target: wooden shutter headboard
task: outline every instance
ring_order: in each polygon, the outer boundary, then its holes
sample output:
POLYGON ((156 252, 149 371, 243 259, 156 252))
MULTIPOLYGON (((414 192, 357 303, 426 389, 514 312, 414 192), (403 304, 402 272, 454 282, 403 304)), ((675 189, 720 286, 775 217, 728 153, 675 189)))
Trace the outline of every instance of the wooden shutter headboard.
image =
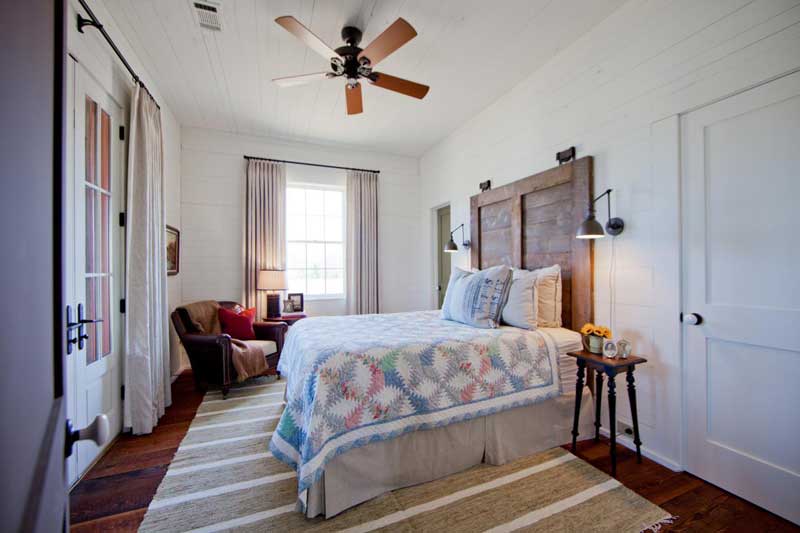
POLYGON ((586 217, 593 187, 593 158, 588 156, 471 197, 471 262, 473 267, 481 269, 501 264, 529 270, 559 264, 562 270, 562 323, 565 328, 576 329, 593 320, 593 259, 592 240, 575 239, 576 229, 586 217))

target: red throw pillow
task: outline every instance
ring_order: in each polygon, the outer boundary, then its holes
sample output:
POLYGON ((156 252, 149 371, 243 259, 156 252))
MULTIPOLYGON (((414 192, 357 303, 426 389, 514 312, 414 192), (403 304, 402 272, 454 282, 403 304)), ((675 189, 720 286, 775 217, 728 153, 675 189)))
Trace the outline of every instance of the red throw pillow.
POLYGON ((255 311, 255 308, 245 310, 240 314, 220 306, 219 311, 219 318, 222 331, 235 339, 244 340, 252 340, 256 339, 253 327, 255 311))

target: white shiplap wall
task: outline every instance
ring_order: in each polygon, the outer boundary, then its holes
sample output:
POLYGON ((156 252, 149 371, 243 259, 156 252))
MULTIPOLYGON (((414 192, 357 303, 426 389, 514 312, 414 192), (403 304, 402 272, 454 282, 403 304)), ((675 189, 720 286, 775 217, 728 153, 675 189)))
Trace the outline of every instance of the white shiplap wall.
MULTIPOLYGON (((632 0, 428 152, 420 161, 423 231, 427 287, 434 287, 432 207, 451 202, 453 226, 469 220, 469 196, 477 192, 479 180, 491 179, 495 187, 554 166, 555 152, 575 144, 579 155, 595 156, 595 191, 614 188, 613 211, 625 220, 626 230, 615 242, 616 266, 613 295, 609 287, 611 239, 600 240, 595 247, 595 315, 598 322, 611 325, 617 335, 633 340, 636 350, 651 360, 637 372, 639 411, 644 446, 652 457, 676 469, 683 463, 680 323, 680 264, 677 123, 675 115, 800 68, 800 6, 795 0, 706 0, 632 0), (613 321, 609 308, 613 297, 613 321)), ((618 379, 620 420, 630 422, 623 380, 618 379)), ((468 253, 460 252, 453 263, 462 267, 469 263, 468 253)), ((431 290, 425 295, 429 307, 434 307, 435 295, 431 290)), ((604 204, 597 215, 606 217, 604 204)))
MULTIPOLYGON (((181 189, 183 302, 207 299, 226 299, 241 300, 242 284, 242 243, 243 183, 246 165, 242 155, 247 155, 380 170, 379 185, 379 266, 381 311, 386 312, 420 309, 426 305, 426 292, 423 287, 426 263, 421 262, 422 247, 418 237, 422 230, 418 199, 419 182, 417 158, 366 152, 348 148, 289 142, 262 137, 245 136, 204 129, 184 128, 182 132, 182 182, 181 189)), ((312 314, 339 314, 344 308, 334 302, 317 302, 308 307, 312 314)))

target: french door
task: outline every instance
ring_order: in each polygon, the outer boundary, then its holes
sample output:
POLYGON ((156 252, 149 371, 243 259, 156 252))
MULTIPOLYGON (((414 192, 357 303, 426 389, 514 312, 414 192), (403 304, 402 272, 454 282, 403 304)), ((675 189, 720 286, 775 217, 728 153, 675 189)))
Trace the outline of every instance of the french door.
MULTIPOLYGON (((108 416, 112 438, 121 430, 122 422, 121 382, 122 317, 120 311, 124 258, 124 229, 118 223, 118 215, 123 209, 123 143, 120 139, 119 129, 123 124, 123 112, 119 105, 80 64, 70 60, 69 97, 73 103, 72 124, 67 199, 67 303, 71 305, 73 318, 86 321, 67 361, 67 413, 76 428, 87 426, 99 413, 108 416)), ((68 464, 69 479, 72 483, 87 469, 103 450, 90 440, 76 443, 68 464)))
POLYGON ((793 74, 689 113, 681 119, 683 233, 684 329, 687 405, 687 470, 794 522, 800 524, 800 416, 796 413, 800 404, 800 299, 800 223, 797 216, 797 200, 800 196, 800 73, 793 74))

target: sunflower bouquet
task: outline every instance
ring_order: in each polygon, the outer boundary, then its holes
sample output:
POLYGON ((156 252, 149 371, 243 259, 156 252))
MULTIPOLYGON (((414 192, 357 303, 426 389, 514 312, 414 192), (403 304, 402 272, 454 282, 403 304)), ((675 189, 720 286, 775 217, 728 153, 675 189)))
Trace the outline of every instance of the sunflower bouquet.
POLYGON ((590 352, 597 354, 603 354, 603 339, 610 339, 612 336, 612 332, 608 327, 597 325, 590 323, 586 323, 580 330, 580 332, 583 336, 584 347, 590 352))

